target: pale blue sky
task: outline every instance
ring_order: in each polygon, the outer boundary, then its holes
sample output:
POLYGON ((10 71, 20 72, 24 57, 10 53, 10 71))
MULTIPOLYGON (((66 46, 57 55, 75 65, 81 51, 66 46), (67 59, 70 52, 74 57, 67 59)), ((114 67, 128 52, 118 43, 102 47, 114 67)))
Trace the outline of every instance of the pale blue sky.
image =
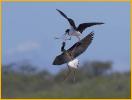
MULTIPOLYGON (((130 4, 126 2, 111 2, 105 3, 101 2, 97 2, 71 3, 56 3, 58 2, 51 3, 47 3, 42 2, 38 3, 2 3, 2 18, 3 16, 2 25, 2 64, 8 63, 15 62, 28 61, 32 63, 40 68, 44 68, 48 69, 53 72, 55 72, 63 68, 64 65, 58 67, 52 65, 53 60, 56 55, 60 54, 61 40, 54 40, 54 36, 60 36, 64 33, 65 29, 69 28, 69 24, 55 9, 59 9, 66 13, 70 17, 75 20, 77 25, 84 22, 103 22, 106 24, 98 26, 94 26, 90 28, 85 30, 83 34, 83 37, 92 31, 96 32, 95 33, 95 37, 92 43, 85 53, 78 57, 81 64, 86 61, 92 61, 96 60, 103 61, 113 61, 114 70, 129 70, 130 66, 130 4)), ((74 39, 70 42, 72 43, 68 42, 66 48, 70 47, 77 40, 74 39)))

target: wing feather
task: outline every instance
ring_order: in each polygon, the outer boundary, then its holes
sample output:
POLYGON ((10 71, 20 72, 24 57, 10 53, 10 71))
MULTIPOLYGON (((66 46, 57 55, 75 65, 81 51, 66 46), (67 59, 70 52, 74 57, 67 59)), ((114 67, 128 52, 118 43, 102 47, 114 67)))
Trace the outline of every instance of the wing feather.
POLYGON ((84 38, 80 41, 81 43, 79 46, 77 41, 77 43, 76 43, 70 48, 55 58, 54 63, 53 61, 53 65, 60 65, 68 62, 72 60, 82 54, 88 47, 91 43, 92 42, 94 33, 92 32, 89 34, 84 38))
POLYGON ((75 29, 76 29, 76 26, 74 20, 66 16, 66 14, 65 14, 61 11, 57 9, 56 9, 63 17, 67 19, 70 25, 75 29))
POLYGON ((90 27, 96 25, 100 25, 105 23, 94 22, 92 23, 83 23, 78 26, 77 30, 81 33, 88 27, 90 27))

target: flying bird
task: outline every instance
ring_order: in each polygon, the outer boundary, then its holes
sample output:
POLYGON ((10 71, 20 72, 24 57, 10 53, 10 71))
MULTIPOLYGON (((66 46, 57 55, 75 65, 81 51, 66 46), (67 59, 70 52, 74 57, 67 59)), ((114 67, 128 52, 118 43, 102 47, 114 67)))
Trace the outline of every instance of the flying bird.
MULTIPOLYGON (((61 11, 57 9, 56 10, 66 19, 67 19, 71 27, 71 29, 66 29, 64 36, 65 35, 69 35, 71 37, 72 36, 76 36, 80 42, 80 37, 83 31, 87 28, 95 25, 100 25, 105 23, 100 22, 96 22, 86 23, 81 23, 77 28, 74 21, 74 20, 66 16, 68 15, 65 14, 61 11)), ((65 41, 68 39, 64 38, 64 42, 65 41)))
POLYGON ((67 50, 64 51, 64 52, 57 56, 53 62, 53 65, 61 65, 69 62, 73 60, 84 52, 88 47, 91 43, 93 39, 94 33, 92 32, 89 34, 81 40, 80 39, 81 44, 79 44, 79 42, 76 43, 71 47, 67 50))
POLYGON ((83 53, 88 47, 91 43, 93 39, 94 33, 92 32, 89 34, 81 40, 81 44, 77 44, 80 42, 75 43, 72 47, 67 50, 64 50, 64 52, 56 57, 54 61, 53 60, 53 65, 61 65, 67 63, 67 64, 69 71, 68 73, 64 79, 65 81, 73 71, 74 78, 73 76, 73 80, 75 83, 75 74, 77 69, 79 65, 79 60, 75 57, 77 57, 83 53))

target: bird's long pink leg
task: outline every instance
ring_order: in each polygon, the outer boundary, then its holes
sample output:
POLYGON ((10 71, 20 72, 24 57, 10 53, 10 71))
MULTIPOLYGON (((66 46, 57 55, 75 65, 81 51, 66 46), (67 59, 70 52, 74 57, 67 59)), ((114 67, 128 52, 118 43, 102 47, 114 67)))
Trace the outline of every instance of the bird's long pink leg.
POLYGON ((71 73, 70 67, 68 66, 69 71, 64 79, 64 81, 68 78, 71 73))
POLYGON ((75 78, 76 68, 73 73, 73 81, 74 83, 76 79, 75 78))

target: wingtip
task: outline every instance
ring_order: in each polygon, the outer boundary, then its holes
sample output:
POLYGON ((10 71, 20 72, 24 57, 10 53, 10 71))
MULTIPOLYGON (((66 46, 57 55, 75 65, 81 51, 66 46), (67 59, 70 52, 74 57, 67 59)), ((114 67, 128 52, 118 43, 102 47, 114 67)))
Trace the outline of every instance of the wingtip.
POLYGON ((103 22, 97 22, 97 24, 101 25, 102 24, 106 24, 103 22))
POLYGON ((91 33, 90 36, 91 36, 91 40, 93 40, 94 36, 94 33, 91 33))
POLYGON ((91 33, 90 31, 89 37, 90 35, 93 39, 94 35, 94 31, 93 31, 91 33))
POLYGON ((61 11, 59 9, 55 9, 59 12, 61 11))
POLYGON ((93 31, 91 32, 89 33, 93 35, 94 35, 94 31, 93 31))
POLYGON ((101 22, 100 24, 106 24, 102 22, 101 22))

